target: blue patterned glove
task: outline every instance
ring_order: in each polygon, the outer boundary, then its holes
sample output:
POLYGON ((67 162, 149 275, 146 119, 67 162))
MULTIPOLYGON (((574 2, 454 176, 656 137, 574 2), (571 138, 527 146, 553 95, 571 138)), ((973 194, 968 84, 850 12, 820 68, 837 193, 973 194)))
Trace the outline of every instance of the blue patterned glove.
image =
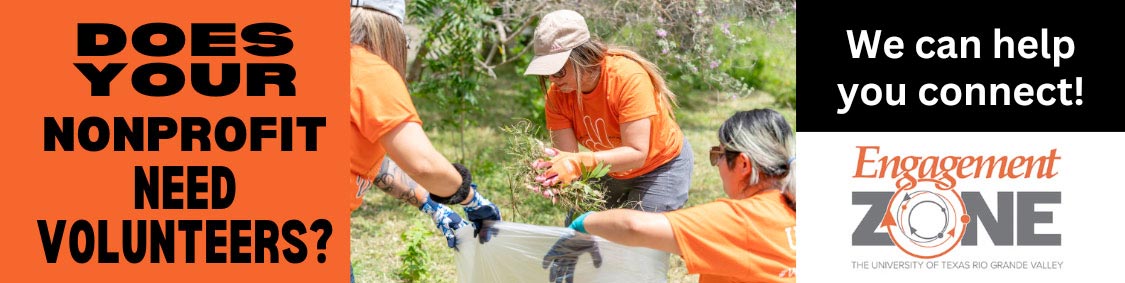
POLYGON ((484 197, 474 183, 472 186, 474 193, 469 203, 464 205, 463 208, 467 217, 474 225, 474 237, 477 237, 480 243, 483 244, 487 242, 498 233, 498 229, 491 227, 497 221, 502 221, 500 211, 496 205, 492 203, 484 197), (486 231, 483 233, 480 231, 486 231))
POLYGON ((465 225, 470 225, 465 221, 456 213, 445 205, 435 202, 431 199, 427 198, 426 202, 419 208, 423 212, 427 213, 434 221, 437 227, 442 233, 447 240, 447 244, 450 248, 457 249, 456 230, 465 225))

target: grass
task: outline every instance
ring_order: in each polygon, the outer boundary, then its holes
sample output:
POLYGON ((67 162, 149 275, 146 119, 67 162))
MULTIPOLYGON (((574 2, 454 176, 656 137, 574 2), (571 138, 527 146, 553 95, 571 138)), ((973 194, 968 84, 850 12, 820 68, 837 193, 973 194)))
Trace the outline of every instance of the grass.
MULTIPOLYGON (((522 184, 509 179, 504 171, 503 133, 499 130, 501 126, 510 125, 530 111, 517 108, 526 107, 519 89, 527 89, 504 84, 526 84, 530 81, 502 80, 482 89, 497 90, 482 102, 488 113, 473 115, 475 125, 465 129, 464 136, 454 129, 433 123, 426 123, 427 133, 438 149, 450 160, 460 160, 473 170, 475 180, 484 193, 500 207, 506 220, 539 225, 562 226, 565 211, 550 204, 549 200, 540 197, 516 196, 526 190, 522 184)), ((399 236, 418 221, 432 228, 432 222, 421 212, 377 191, 366 194, 365 205, 353 213, 351 230, 352 260, 357 282, 400 282, 395 275, 402 265, 398 254, 406 248, 399 236)), ((723 121, 737 111, 778 105, 770 95, 759 93, 751 96, 737 97, 714 92, 679 93, 682 106, 676 112, 678 122, 692 145, 695 162, 687 207, 709 202, 725 196, 716 169, 710 166, 707 152, 710 146, 717 144, 716 130, 723 121)), ((436 282, 455 282, 456 270, 453 251, 445 247, 445 240, 435 232, 422 247, 431 255, 430 277, 436 282)), ((682 261, 678 257, 672 256, 668 282, 697 282, 698 275, 688 275, 682 261)), ((424 121, 433 121, 441 113, 440 109, 429 109, 425 100, 415 100, 424 121)), ((795 110, 788 108, 777 109, 795 125, 795 110)))

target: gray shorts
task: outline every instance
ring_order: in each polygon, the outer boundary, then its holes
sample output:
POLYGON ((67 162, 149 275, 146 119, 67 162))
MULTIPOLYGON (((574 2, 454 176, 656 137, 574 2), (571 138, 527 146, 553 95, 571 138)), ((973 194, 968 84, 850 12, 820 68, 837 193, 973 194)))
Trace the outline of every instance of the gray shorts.
POLYGON ((606 208, 624 208, 635 209, 650 212, 662 212, 676 210, 682 207, 687 201, 693 171, 694 159, 690 143, 684 138, 681 154, 675 158, 648 173, 631 179, 616 179, 608 176, 601 179, 607 185, 606 208))

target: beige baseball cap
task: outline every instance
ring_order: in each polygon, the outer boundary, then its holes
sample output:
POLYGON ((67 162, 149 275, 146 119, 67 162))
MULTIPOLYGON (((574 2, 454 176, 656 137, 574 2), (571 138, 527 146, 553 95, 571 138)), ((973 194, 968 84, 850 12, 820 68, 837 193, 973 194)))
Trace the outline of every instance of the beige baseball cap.
POLYGON ((559 71, 565 64, 573 48, 585 43, 590 40, 589 31, 583 16, 573 10, 559 10, 547 14, 542 18, 534 33, 533 46, 535 55, 523 74, 528 75, 550 75, 559 71))

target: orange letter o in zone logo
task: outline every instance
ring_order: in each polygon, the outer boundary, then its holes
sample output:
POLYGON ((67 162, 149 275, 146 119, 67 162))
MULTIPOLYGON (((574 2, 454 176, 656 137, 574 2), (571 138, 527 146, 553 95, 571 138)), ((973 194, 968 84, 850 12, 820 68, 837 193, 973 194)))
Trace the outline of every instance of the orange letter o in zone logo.
POLYGON ((966 212, 964 203, 959 193, 952 189, 938 189, 934 191, 912 188, 898 190, 892 197, 889 203, 881 226, 885 226, 892 242, 904 252, 918 258, 929 259, 939 257, 947 253, 957 246, 965 232, 965 228, 970 219, 966 212))

